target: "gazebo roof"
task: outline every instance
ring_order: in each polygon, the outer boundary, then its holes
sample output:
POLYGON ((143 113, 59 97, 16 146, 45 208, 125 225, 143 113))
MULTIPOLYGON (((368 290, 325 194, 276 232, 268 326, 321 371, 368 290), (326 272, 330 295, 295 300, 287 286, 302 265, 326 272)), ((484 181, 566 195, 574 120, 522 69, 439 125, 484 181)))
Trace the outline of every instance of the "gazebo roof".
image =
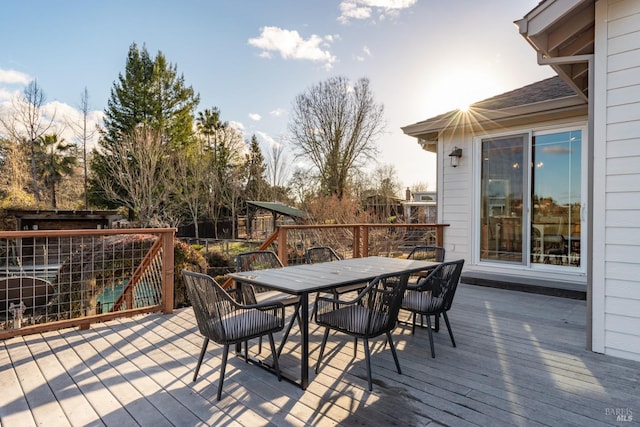
POLYGON ((304 219, 308 217, 307 213, 299 209, 282 204, 274 202, 251 201, 247 201, 247 204, 255 207, 267 210, 271 212, 291 217, 292 218, 299 218, 304 219))

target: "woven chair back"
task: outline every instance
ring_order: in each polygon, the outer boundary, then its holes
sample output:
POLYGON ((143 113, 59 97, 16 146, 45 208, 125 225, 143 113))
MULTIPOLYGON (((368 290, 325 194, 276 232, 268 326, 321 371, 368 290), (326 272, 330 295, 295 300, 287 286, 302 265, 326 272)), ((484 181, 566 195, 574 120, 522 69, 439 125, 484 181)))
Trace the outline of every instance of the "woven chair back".
POLYGON ((275 268, 279 268, 284 267, 276 254, 272 251, 250 251, 241 253, 236 256, 236 268, 237 272, 275 268))
POLYGON ((445 258, 445 248, 438 246, 415 246, 412 250, 407 257, 408 259, 423 260, 428 261, 443 262, 445 258))
POLYGON ((220 320, 234 312, 235 308, 231 301, 231 297, 214 279, 207 275, 183 270, 183 275, 188 295, 192 305, 200 332, 203 336, 207 337, 220 344, 227 342, 227 334, 225 330, 224 325, 220 320))
POLYGON ((322 246, 320 247, 314 247, 306 249, 305 254, 305 260, 307 264, 311 264, 325 262, 336 261, 341 259, 335 251, 331 247, 327 246, 322 246))
POLYGON ((429 284, 431 291, 430 307, 429 312, 435 312, 447 311, 451 308, 453 300, 460 278, 464 263, 464 260, 456 260, 458 261, 446 262, 442 264, 425 279, 429 284))

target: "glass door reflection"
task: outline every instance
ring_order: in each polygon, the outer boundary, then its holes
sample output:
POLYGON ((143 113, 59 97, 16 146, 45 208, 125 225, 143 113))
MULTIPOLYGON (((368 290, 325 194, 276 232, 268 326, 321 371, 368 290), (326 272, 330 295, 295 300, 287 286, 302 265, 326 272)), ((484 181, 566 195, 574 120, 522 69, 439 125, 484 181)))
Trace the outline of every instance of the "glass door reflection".
POLYGON ((580 267, 581 263, 581 210, 582 206, 581 159, 581 130, 534 136, 532 146, 532 191, 531 262, 535 264, 551 264, 580 267))
POLYGON ((480 259, 484 261, 495 261, 517 263, 522 264, 524 260, 523 253, 523 216, 525 157, 525 149, 528 135, 517 135, 499 138, 482 140, 481 202, 481 244, 480 259))

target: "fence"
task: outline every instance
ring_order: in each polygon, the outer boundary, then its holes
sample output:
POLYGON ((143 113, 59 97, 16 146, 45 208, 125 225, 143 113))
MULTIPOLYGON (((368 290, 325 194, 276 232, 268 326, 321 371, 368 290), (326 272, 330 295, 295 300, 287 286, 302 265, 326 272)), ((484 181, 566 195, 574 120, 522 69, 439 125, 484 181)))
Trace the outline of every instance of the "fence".
POLYGON ((372 255, 392 257, 399 257, 406 256, 413 247, 420 245, 434 245, 443 246, 443 230, 446 224, 339 224, 334 225, 285 225, 279 227, 274 247, 283 263, 287 264, 304 262, 304 250, 309 247, 318 246, 332 246, 343 258, 364 257, 372 255))
POLYGON ((72 326, 87 328, 92 323, 120 317, 155 311, 171 312, 173 307, 173 288, 174 260, 173 243, 174 229, 129 229, 125 230, 100 230, 28 231, 0 232, 0 339, 72 326))

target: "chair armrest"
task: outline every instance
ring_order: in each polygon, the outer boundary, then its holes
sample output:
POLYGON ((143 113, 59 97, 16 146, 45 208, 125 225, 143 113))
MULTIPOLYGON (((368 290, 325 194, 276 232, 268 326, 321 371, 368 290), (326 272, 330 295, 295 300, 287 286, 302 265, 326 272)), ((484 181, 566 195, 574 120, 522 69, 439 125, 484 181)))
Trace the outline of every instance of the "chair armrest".
POLYGON ((328 304, 345 305, 352 305, 357 303, 359 299, 359 298, 356 297, 356 299, 348 301, 342 300, 336 298, 319 296, 316 300, 316 305, 321 302, 324 303, 328 304))
POLYGON ((441 268, 442 263, 433 268, 428 270, 428 274, 426 277, 422 278, 414 285, 407 285, 406 289, 413 291, 422 291, 433 290, 434 286, 433 282, 437 273, 438 275, 441 268))
POLYGON ((332 310, 336 310, 347 307, 352 306, 359 305, 362 299, 366 296, 370 288, 375 284, 371 282, 362 290, 359 293, 354 299, 350 300, 343 300, 327 296, 318 296, 314 304, 314 312, 317 320, 318 313, 324 312, 323 307, 331 307, 332 310))
POLYGON ((249 310, 258 310, 264 312, 272 312, 272 314, 283 321, 285 317, 285 308, 283 303, 279 302, 271 302, 267 303, 263 303, 259 304, 247 305, 242 306, 242 309, 249 310))
MULTIPOLYGON (((251 295, 252 300, 243 303, 238 301, 226 292, 223 296, 225 300, 231 303, 231 305, 237 309, 259 309, 264 311, 273 309, 277 309, 282 308, 284 311, 284 305, 280 302, 270 302, 256 303, 253 286, 247 283, 242 284, 243 294, 245 293, 245 287, 248 293, 247 296, 251 295)), ((244 300, 245 295, 243 295, 244 300)))
POLYGON ((255 304, 250 304, 246 305, 240 304, 237 305, 237 308, 244 309, 252 309, 263 310, 263 311, 275 309, 280 309, 284 310, 284 304, 280 302, 267 302, 263 303, 255 304))

